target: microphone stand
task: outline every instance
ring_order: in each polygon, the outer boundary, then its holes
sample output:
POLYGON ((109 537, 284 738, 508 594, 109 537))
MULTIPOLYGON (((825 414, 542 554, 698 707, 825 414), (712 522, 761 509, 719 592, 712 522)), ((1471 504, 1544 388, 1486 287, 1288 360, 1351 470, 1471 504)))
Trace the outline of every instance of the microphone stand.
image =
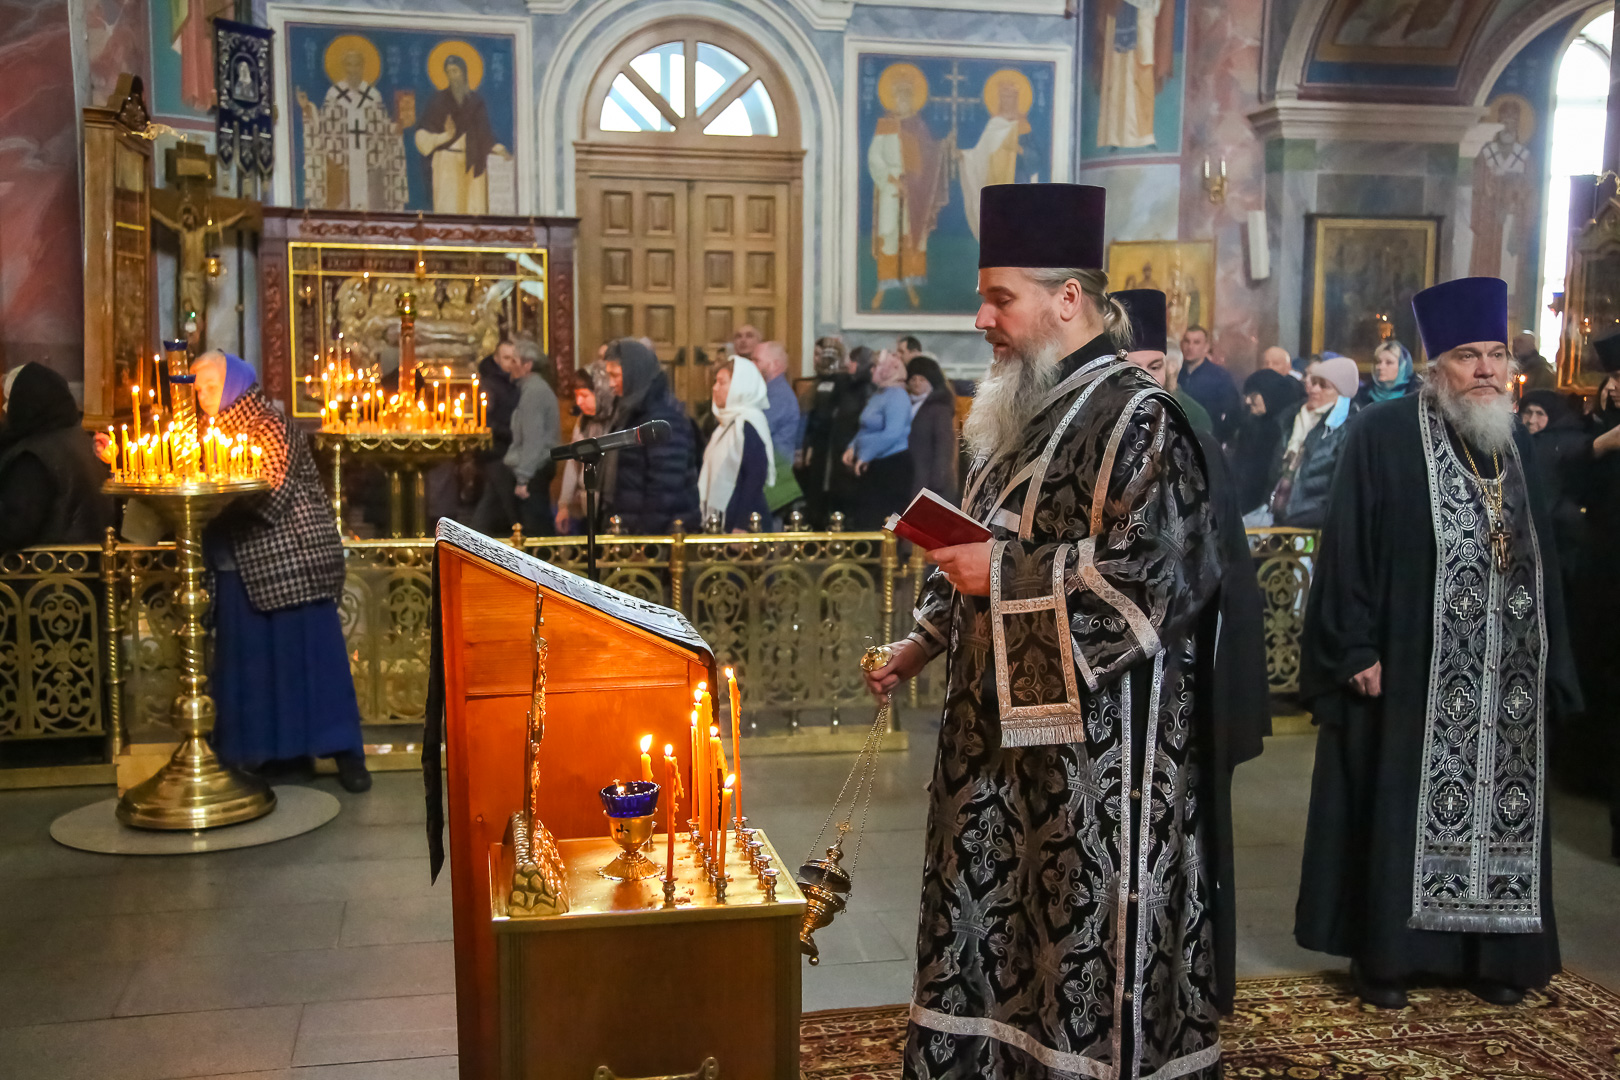
POLYGON ((592 583, 599 583, 599 571, 597 563, 597 518, 602 479, 600 466, 604 453, 598 452, 580 457, 586 501, 587 577, 592 583))

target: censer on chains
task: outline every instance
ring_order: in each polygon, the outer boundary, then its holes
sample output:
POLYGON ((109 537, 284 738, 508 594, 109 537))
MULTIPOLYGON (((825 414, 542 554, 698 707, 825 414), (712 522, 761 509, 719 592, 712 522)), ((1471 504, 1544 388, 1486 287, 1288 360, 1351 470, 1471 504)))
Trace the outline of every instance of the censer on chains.
MULTIPOLYGON (((819 964, 819 951, 813 937, 816 931, 829 925, 838 914, 846 909, 853 885, 851 877, 859 859, 861 842, 868 814, 880 745, 891 726, 892 702, 886 694, 880 701, 872 726, 832 809, 811 849, 812 854, 820 847, 835 818, 844 810, 843 818, 836 826, 837 839, 826 851, 825 857, 807 859, 798 870, 797 883, 807 902, 799 935, 801 950, 813 966, 819 964), (853 827, 855 834, 854 848, 847 870, 842 864, 845 840, 853 827), (853 824, 858 807, 860 814, 860 825, 853 824)), ((860 661, 864 671, 870 672, 886 666, 892 658, 891 647, 884 645, 867 647, 860 661)))

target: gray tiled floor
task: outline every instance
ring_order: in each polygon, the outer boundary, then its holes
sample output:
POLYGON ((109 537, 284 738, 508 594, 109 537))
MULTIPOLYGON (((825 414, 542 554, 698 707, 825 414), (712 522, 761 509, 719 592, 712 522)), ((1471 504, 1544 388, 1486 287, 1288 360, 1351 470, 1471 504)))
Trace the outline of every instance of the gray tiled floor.
MULTIPOLYGON (((119 858, 69 851, 48 840, 48 824, 60 813, 106 797, 102 789, 0 793, 0 1076, 12 1080, 162 1080, 451 1080, 456 1074, 449 886, 427 884, 420 782, 413 774, 383 774, 370 795, 350 797, 323 781, 344 802, 343 814, 322 830, 268 847, 185 858, 119 858)), ((884 755, 855 879, 852 909, 819 936, 824 963, 804 970, 805 1009, 901 1002, 909 996, 932 733, 918 729, 909 753, 884 755)), ((1322 970, 1338 962, 1297 948, 1290 937, 1313 749, 1309 735, 1271 739, 1264 757, 1239 769, 1235 791, 1241 975, 1322 970)), ((1597 805, 1560 796, 1555 810, 1555 889, 1566 965, 1620 989, 1620 939, 1612 917, 1620 870, 1607 859, 1607 818, 1597 805)), ((851 762, 834 757, 749 761, 749 812, 792 865, 808 851, 851 762)))

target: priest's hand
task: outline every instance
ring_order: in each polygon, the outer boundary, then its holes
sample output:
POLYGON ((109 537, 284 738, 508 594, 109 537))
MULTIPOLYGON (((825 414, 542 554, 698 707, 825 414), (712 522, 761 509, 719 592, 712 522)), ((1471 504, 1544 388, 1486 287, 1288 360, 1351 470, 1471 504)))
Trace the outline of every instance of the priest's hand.
POLYGON ((901 682, 914 677, 923 669, 929 659, 924 649, 915 641, 908 638, 891 644, 891 660, 887 665, 864 674, 869 691, 877 698, 881 699, 891 693, 901 682))
POLYGON ((1372 698, 1380 697, 1382 692, 1381 679, 1381 661, 1375 663, 1370 667, 1355 675, 1350 680, 1350 687, 1361 695, 1372 698))
POLYGON ((530 497, 530 493, 526 484, 517 484, 514 489, 514 496, 519 499, 526 500, 530 497))
POLYGON ((926 554, 929 559, 939 565, 949 582, 960 594, 975 596, 990 596, 990 567, 991 551, 994 541, 987 541, 937 549, 926 554))

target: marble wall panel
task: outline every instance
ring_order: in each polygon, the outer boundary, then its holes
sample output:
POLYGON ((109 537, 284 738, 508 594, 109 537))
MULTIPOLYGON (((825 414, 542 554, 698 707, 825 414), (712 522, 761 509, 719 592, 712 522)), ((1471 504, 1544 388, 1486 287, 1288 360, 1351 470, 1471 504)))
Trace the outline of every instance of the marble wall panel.
POLYGON ((1415 216, 1425 213, 1425 176, 1347 174, 1325 172, 1317 175, 1316 212, 1343 215, 1394 215, 1415 216))
POLYGON ((85 104, 104 105, 115 87, 120 74, 127 72, 141 76, 149 84, 149 41, 146 0, 83 0, 89 81, 89 101, 85 104))
POLYGON ((1176 240, 1179 227, 1181 192, 1181 169, 1178 162, 1136 165, 1125 164, 1083 169, 1080 182, 1104 186, 1108 191, 1106 233, 1109 241, 1176 240))

